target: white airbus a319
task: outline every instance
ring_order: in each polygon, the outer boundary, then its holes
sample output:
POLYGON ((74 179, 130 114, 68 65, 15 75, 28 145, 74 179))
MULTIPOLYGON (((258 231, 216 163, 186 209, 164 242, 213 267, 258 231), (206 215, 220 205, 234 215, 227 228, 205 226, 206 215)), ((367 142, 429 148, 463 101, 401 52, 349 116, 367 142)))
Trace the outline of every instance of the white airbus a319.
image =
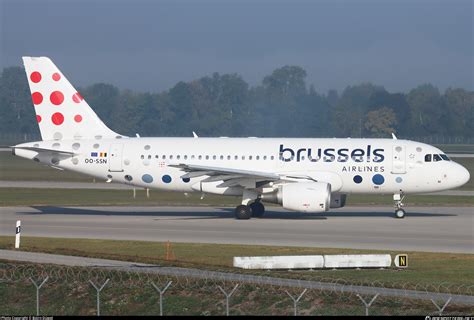
POLYGON ((45 57, 22 57, 26 72, 42 140, 12 146, 13 154, 53 167, 77 172, 108 181, 159 190, 241 196, 241 204, 234 209, 237 220, 263 216, 265 208, 262 202, 277 203, 290 210, 311 213, 323 212, 344 206, 347 194, 392 194, 395 205, 395 217, 403 218, 405 213, 402 202, 404 195, 439 191, 459 187, 469 180, 470 174, 464 167, 452 161, 439 149, 429 145, 413 141, 395 139, 364 139, 262 138, 150 138, 128 137, 115 133, 107 127, 49 58, 45 57))

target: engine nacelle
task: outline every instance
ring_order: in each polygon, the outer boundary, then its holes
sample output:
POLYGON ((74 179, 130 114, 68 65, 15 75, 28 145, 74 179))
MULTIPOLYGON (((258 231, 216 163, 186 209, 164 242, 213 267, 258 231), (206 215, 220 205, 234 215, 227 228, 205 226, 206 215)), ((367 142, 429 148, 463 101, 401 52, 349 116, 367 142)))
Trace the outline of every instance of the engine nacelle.
POLYGON ((315 213, 329 211, 331 200, 331 184, 320 182, 309 182, 307 183, 291 183, 280 186, 277 194, 278 202, 286 209, 302 212, 315 213))
POLYGON ((341 208, 345 206, 346 202, 347 195, 346 194, 334 193, 331 195, 331 199, 330 208, 341 208))

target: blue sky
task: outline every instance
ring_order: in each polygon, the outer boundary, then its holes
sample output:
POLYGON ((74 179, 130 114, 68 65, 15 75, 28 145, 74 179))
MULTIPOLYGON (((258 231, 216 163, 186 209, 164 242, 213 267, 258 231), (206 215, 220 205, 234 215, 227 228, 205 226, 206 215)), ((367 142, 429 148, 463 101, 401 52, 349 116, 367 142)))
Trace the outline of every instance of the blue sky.
POLYGON ((422 83, 430 82, 443 90, 449 87, 460 87, 473 90, 473 44, 473 2, 457 0, 447 1, 426 0, 330 1, 233 1, 229 0, 211 1, 136 1, 84 1, 0 0, 0 67, 20 64, 22 55, 45 55, 51 57, 72 82, 81 86, 103 81, 120 87, 143 91, 161 91, 169 88, 181 80, 188 81, 214 72, 239 74, 253 86, 274 69, 286 65, 300 65, 308 72, 307 82, 323 93, 332 88, 340 90, 347 86, 369 81, 384 86, 390 91, 406 91, 422 83))

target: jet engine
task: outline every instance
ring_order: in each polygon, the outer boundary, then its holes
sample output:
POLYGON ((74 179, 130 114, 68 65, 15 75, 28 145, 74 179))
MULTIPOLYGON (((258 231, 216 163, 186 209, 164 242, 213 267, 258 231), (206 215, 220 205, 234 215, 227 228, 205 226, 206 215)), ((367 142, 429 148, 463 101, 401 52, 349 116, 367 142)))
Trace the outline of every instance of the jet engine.
POLYGON ((275 193, 269 194, 263 194, 261 198, 264 201, 272 202, 280 204, 286 209, 302 212, 313 213, 324 212, 329 210, 331 201, 331 188, 330 184, 321 182, 305 182, 303 183, 290 183, 279 186, 275 193))

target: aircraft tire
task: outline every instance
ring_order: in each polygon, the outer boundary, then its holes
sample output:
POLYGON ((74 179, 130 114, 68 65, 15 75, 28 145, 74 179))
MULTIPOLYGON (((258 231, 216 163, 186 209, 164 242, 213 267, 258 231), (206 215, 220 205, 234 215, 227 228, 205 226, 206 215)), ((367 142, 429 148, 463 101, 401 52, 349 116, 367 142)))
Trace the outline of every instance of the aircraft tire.
POLYGON ((395 217, 399 219, 403 219, 405 216, 405 211, 402 209, 397 209, 395 212, 395 217))
POLYGON ((264 206, 260 201, 253 202, 250 206, 252 213, 252 217, 256 217, 259 218, 263 216, 265 211, 265 207, 264 206))
POLYGON ((244 220, 250 219, 252 216, 252 211, 250 207, 245 205, 240 205, 236 207, 235 212, 235 218, 237 219, 244 220))

